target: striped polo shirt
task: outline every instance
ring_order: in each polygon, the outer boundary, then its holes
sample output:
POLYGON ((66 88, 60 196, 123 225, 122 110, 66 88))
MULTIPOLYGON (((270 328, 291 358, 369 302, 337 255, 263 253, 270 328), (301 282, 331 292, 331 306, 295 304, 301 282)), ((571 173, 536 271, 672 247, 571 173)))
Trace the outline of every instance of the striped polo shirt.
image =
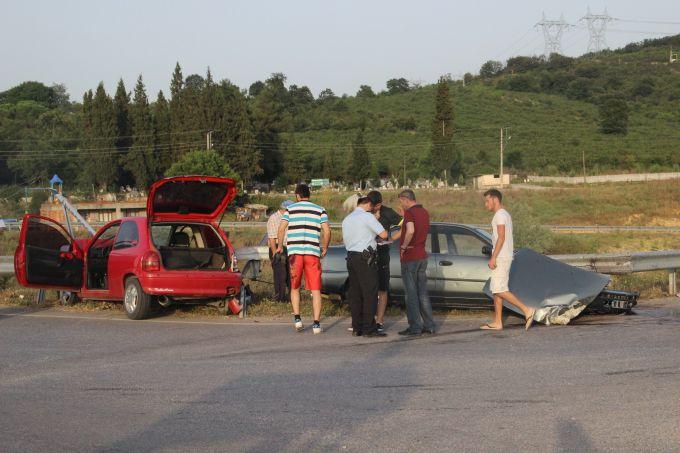
POLYGON ((320 256, 320 243, 321 225, 328 222, 328 217, 324 208, 308 201, 300 201, 289 206, 283 216, 282 220, 288 221, 287 235, 288 251, 288 255, 309 255, 320 256))

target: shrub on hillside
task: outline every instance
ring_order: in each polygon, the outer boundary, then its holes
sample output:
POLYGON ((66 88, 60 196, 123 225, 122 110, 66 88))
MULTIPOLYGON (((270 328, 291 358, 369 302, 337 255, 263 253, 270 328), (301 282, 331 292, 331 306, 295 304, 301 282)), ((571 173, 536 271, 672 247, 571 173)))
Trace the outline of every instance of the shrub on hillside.
POLYGON ((511 207, 511 212, 513 220, 513 235, 515 249, 524 248, 530 248, 541 253, 546 253, 553 247, 555 240, 555 234, 548 228, 542 226, 539 220, 533 213, 529 205, 524 202, 513 203, 511 207))

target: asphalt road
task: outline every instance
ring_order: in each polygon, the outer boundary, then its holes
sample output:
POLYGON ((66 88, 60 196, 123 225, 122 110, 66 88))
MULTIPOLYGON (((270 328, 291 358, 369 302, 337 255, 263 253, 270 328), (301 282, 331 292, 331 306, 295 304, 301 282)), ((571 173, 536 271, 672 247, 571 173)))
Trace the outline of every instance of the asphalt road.
POLYGON ((0 450, 5 451, 419 451, 678 451, 680 443, 680 298, 644 304, 637 316, 585 317, 568 326, 537 327, 525 333, 513 319, 503 332, 477 331, 480 319, 441 319, 439 335, 408 340, 395 335, 400 323, 390 325, 390 336, 379 340, 350 337, 347 318, 325 321, 326 334, 315 336, 309 330, 297 335, 288 323, 208 320, 189 322, 170 317, 135 323, 116 315, 26 310, 0 305, 0 450))

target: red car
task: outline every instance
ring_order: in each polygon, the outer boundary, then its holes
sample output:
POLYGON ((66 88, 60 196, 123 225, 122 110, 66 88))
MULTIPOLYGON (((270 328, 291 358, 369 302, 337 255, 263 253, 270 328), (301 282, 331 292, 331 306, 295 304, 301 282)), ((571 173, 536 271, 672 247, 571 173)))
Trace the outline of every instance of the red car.
POLYGON ((141 319, 147 316, 155 302, 165 305, 175 301, 203 299, 231 299, 237 297, 241 288, 241 276, 236 267, 233 248, 226 235, 219 227, 219 218, 236 193, 235 183, 232 179, 202 176, 184 176, 162 179, 151 187, 147 202, 147 217, 127 217, 107 223, 90 239, 73 239, 58 222, 40 216, 26 215, 23 220, 19 243, 14 256, 15 274, 20 284, 27 287, 72 291, 83 299, 123 301, 126 314, 130 319, 141 319))

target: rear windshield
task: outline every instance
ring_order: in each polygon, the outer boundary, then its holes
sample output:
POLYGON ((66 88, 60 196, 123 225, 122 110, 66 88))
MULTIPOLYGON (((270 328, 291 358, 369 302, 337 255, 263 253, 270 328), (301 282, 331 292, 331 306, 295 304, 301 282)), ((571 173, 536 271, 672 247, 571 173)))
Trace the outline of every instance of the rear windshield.
POLYGON ((153 202, 153 210, 158 213, 199 214, 210 214, 217 210, 217 209, 227 195, 229 188, 227 184, 219 182, 197 181, 173 181, 164 184, 155 191, 153 202))

